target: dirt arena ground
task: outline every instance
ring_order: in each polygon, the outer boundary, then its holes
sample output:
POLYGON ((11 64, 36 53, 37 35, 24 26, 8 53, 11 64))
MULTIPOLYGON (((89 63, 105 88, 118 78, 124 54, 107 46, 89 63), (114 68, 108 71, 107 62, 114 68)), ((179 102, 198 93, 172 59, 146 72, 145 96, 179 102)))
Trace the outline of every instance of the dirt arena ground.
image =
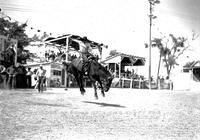
POLYGON ((111 88, 104 99, 99 92, 99 100, 94 99, 93 88, 88 88, 86 93, 83 97, 80 93, 78 89, 70 89, 66 90, 61 88, 59 89, 48 89, 43 93, 38 93, 32 89, 0 90, 0 140, 81 140, 122 140, 200 140, 200 92, 156 90, 123 89, 111 88))

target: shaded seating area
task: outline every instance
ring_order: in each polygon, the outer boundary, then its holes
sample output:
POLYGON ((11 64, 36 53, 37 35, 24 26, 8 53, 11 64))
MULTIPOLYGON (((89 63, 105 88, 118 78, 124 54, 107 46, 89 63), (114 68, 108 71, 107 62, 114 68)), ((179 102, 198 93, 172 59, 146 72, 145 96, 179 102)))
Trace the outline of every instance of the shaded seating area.
POLYGON ((107 68, 108 69, 112 72, 114 76, 113 85, 112 85, 113 87, 130 88, 145 88, 144 80, 144 76, 142 75, 138 75, 136 71, 133 69, 138 69, 145 65, 145 58, 137 56, 120 53, 117 52, 115 55, 112 55, 108 57, 103 61, 102 62, 107 68))

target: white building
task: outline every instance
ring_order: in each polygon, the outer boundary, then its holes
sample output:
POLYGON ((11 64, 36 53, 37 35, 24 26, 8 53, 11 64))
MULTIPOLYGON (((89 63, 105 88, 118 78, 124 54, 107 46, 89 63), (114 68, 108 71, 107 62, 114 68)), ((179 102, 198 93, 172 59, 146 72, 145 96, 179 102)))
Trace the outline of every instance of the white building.
MULTIPOLYGON (((32 73, 35 69, 38 69, 41 64, 46 71, 46 79, 47 79, 46 81, 47 87, 66 87, 67 82, 66 79, 66 72, 65 68, 61 63, 55 62, 45 62, 41 63, 34 63, 26 65, 25 65, 27 68, 31 68, 32 73)), ((33 76, 32 78, 34 78, 33 76)))
POLYGON ((174 90, 182 90, 199 91, 200 89, 200 61, 195 61, 188 67, 183 67, 182 70, 181 70, 175 74, 172 78, 174 85, 174 90))

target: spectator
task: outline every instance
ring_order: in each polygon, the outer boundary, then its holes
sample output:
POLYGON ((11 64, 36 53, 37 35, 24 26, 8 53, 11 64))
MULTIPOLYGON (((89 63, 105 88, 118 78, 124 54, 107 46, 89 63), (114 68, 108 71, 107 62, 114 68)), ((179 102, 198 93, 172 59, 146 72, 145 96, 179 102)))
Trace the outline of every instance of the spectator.
POLYGON ((27 86, 27 88, 31 88, 32 83, 31 85, 31 79, 33 72, 32 73, 31 68, 28 68, 28 70, 26 74, 27 86))
POLYGON ((6 68, 2 65, 0 65, 0 73, 1 73, 5 72, 6 68))
POLYGON ((169 76, 167 76, 165 81, 166 85, 167 83, 168 89, 173 90, 173 83, 169 78, 169 76))
POLYGON ((36 89, 37 88, 37 84, 36 86, 37 82, 37 78, 36 75, 37 69, 34 69, 33 73, 31 77, 31 87, 36 89))
POLYGON ((49 54, 46 50, 45 52, 45 58, 48 58, 49 56, 49 54))
POLYGON ((2 65, 0 63, 0 88, 5 88, 6 86, 6 78, 7 80, 6 75, 7 75, 6 72, 6 68, 2 65))
POLYGON ((15 83, 14 85, 15 80, 15 76, 16 70, 14 66, 15 65, 11 65, 11 66, 7 68, 6 72, 8 73, 9 77, 8 78, 7 85, 9 89, 12 88, 14 88, 15 83))
POLYGON ((36 75, 38 82, 38 90, 39 92, 43 92, 43 86, 45 78, 46 72, 46 70, 44 70, 42 65, 40 65, 40 67, 37 71, 36 75))
POLYGON ((162 75, 162 78, 160 80, 161 83, 164 83, 164 77, 162 75))
POLYGON ((49 56, 49 57, 53 62, 54 60, 56 56, 57 55, 53 52, 55 51, 51 51, 50 55, 49 56))
POLYGON ((15 72, 16 78, 15 82, 16 88, 26 88, 27 86, 26 78, 26 74, 27 72, 25 67, 19 63, 17 63, 15 70, 16 68, 16 74, 15 72))

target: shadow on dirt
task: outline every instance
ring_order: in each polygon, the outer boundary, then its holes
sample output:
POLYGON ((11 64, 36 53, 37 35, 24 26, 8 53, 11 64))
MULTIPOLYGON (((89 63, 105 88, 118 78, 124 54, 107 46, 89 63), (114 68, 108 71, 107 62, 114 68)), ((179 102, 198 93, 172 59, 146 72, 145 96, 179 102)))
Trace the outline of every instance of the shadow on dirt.
POLYGON ((84 101, 82 102, 87 103, 99 105, 102 107, 116 107, 121 108, 125 108, 127 107, 123 106, 116 104, 114 104, 102 103, 96 102, 84 101))
POLYGON ((64 104, 50 103, 38 102, 26 101, 26 104, 31 105, 44 106, 57 107, 70 107, 73 105, 69 104, 64 104))

